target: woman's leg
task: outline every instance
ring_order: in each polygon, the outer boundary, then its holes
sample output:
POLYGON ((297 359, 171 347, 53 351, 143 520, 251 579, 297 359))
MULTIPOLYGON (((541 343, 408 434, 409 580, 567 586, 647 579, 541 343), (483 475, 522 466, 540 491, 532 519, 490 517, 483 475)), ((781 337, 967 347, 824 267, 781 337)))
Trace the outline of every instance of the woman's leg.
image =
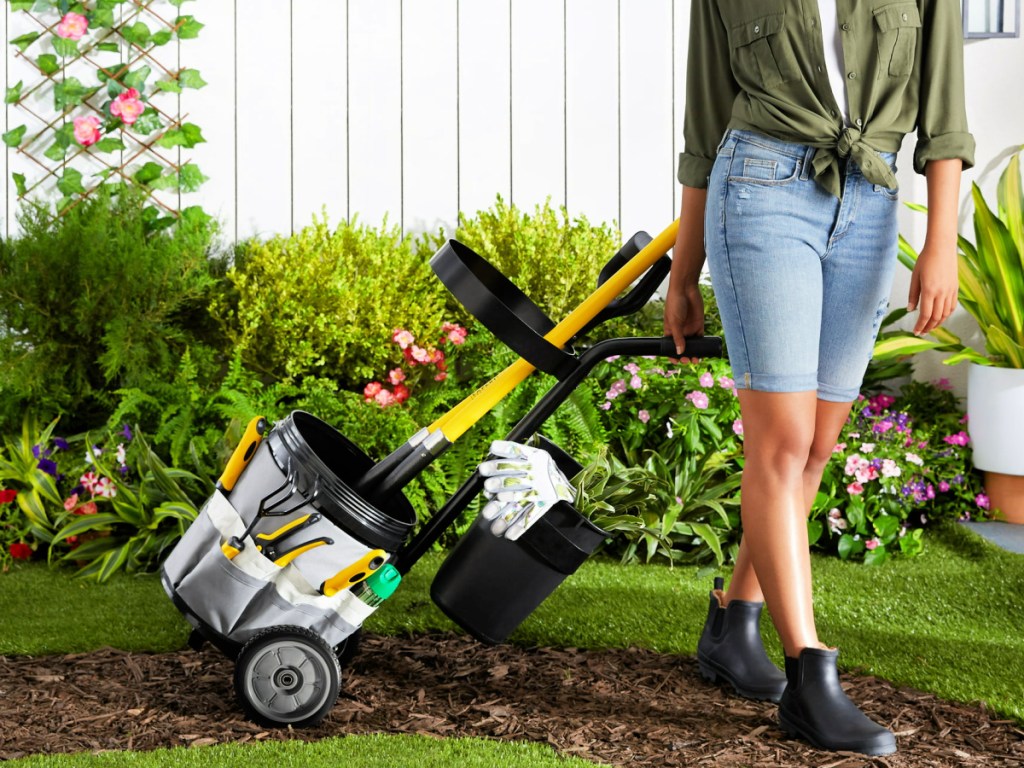
MULTIPOLYGON (((807 461, 802 474, 804 508, 808 515, 820 485, 822 475, 833 454, 833 449, 848 417, 852 402, 838 403, 818 399, 816 404, 814 433, 807 461)), ((741 541, 730 585, 724 597, 725 604, 732 599, 756 602, 762 602, 764 597, 751 561, 749 548, 745 535, 741 541)))

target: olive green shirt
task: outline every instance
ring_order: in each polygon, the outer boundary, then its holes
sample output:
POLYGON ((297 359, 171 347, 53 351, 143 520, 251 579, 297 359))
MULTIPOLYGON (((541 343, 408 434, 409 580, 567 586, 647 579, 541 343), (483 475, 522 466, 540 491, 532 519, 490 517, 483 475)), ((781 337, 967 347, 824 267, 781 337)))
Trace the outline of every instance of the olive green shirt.
POLYGON ((678 178, 685 186, 706 187, 717 149, 727 128, 744 129, 815 147, 814 174, 823 187, 840 197, 839 158, 852 157, 869 181, 896 190, 896 176, 876 151, 898 152, 904 135, 917 128, 914 169, 921 174, 929 160, 959 158, 967 169, 973 165, 974 140, 967 128, 964 92, 962 21, 959 0, 836 0, 847 86, 849 124, 845 124, 826 72, 818 0, 692 0, 684 128, 685 148, 679 159, 678 178))

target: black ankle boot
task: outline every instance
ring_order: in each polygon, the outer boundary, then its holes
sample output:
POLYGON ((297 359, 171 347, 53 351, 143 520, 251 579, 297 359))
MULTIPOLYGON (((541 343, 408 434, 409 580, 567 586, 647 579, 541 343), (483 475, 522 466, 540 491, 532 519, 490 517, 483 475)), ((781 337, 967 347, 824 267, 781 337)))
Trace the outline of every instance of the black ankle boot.
POLYGON ((836 662, 839 651, 809 648, 804 648, 797 659, 787 657, 785 661, 788 684, 779 705, 779 718, 782 729, 792 736, 802 737, 821 750, 852 751, 870 755, 886 755, 896 751, 895 737, 890 731, 872 721, 849 699, 841 688, 836 662))
POLYGON ((759 630, 759 622, 763 603, 731 600, 726 608, 722 606, 720 598, 724 581, 716 577, 710 597, 709 611, 703 632, 698 644, 697 658, 701 676, 712 682, 723 681, 731 685, 740 696, 761 700, 779 701, 786 686, 786 676, 770 661, 765 652, 759 630))

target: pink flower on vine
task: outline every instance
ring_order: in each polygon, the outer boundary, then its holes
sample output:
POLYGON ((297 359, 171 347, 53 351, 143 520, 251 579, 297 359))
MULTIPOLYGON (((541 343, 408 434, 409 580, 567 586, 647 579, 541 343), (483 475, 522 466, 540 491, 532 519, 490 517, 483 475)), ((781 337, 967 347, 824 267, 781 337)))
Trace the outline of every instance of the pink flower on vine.
POLYGON ((410 348, 410 354, 412 361, 422 364, 432 362, 431 355, 427 350, 417 345, 412 345, 410 348))
POLYGON ((73 494, 64 501, 63 505, 65 510, 71 512, 78 504, 79 499, 78 494, 73 494))
POLYGON ((847 485, 846 490, 851 495, 858 495, 863 493, 864 489, 863 485, 859 482, 854 482, 847 485))
POLYGON ((701 374, 698 380, 701 387, 708 388, 713 386, 714 382, 714 377, 712 373, 706 371, 701 374))
POLYGON ((365 386, 363 392, 364 398, 367 403, 374 399, 376 396, 383 388, 381 383, 376 381, 372 381, 365 386))
POLYGON ((650 419, 650 413, 646 410, 640 410, 637 417, 642 423, 646 424, 650 419))
POLYGON ((744 429, 742 419, 738 418, 733 421, 732 428, 733 432, 738 436, 742 436, 744 433, 744 429))
POLYGON ((91 146, 99 141, 101 135, 100 130, 101 121, 95 116, 83 116, 74 119, 74 137, 79 144, 85 147, 91 146))
POLYGON ((141 101, 139 91, 134 88, 129 88, 118 95, 113 101, 110 108, 111 114, 120 118, 126 125, 133 125, 145 110, 145 104, 141 101))
POLYGON ((388 378, 389 382, 393 385, 396 385, 404 381, 407 378, 401 368, 396 368, 389 371, 388 378))
POLYGON ((865 541, 865 548, 870 551, 876 549, 882 542, 876 537, 875 537, 865 541))
POLYGON ((85 34, 88 29, 88 20, 85 16, 72 12, 68 12, 61 20, 58 24, 56 29, 56 33, 59 37, 72 40, 78 40, 85 34))

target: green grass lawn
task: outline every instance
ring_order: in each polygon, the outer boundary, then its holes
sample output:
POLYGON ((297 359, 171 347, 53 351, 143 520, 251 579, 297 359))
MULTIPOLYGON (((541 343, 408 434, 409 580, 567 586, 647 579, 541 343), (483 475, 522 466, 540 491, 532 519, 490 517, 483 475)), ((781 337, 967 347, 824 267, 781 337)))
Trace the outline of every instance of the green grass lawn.
MULTIPOLYGON (((1024 557, 1004 552, 956 525, 929 532, 925 554, 915 559, 896 559, 877 569, 818 556, 814 558, 816 612, 821 640, 840 647, 840 664, 963 702, 983 700, 998 712, 1024 721, 1024 634, 1019 630, 1024 613, 1024 557)), ((510 639, 517 644, 598 648, 640 646, 667 653, 693 655, 707 605, 710 578, 697 578, 696 569, 656 565, 624 567, 596 557, 558 589, 510 639)), ((5 618, 0 637, 0 654, 40 654, 83 651, 107 645, 129 650, 163 651, 183 647, 189 627, 167 600, 156 576, 120 576, 104 586, 80 582, 40 564, 18 566, 0 578, 0 614, 5 618)), ((430 601, 427 589, 442 558, 430 554, 413 569, 398 592, 367 623, 368 631, 391 634, 455 628, 430 601)), ((763 627, 770 653, 781 662, 780 649, 767 620, 763 627)))
POLYGON ((7 765, 25 768, 207 768, 213 766, 244 766, 248 768, 338 768, 342 766, 415 766, 419 768, 544 768, 594 768, 594 763, 577 758, 559 756, 549 745, 505 742, 464 738, 439 740, 425 736, 376 734, 367 736, 355 735, 312 742, 292 741, 190 748, 182 747, 142 752, 37 756, 9 761, 7 765))

